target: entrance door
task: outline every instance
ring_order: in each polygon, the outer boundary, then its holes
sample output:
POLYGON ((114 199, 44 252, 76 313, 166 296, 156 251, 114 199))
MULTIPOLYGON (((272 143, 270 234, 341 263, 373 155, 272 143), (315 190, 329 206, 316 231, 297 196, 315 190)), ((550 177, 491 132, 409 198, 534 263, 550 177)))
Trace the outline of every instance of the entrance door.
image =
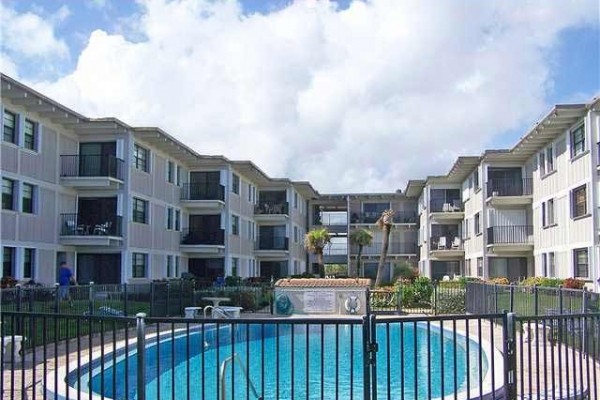
POLYGON ((79 152, 80 154, 80 176, 111 176, 116 177, 116 164, 113 159, 112 161, 110 156, 116 156, 116 142, 101 142, 97 143, 81 143, 79 152))

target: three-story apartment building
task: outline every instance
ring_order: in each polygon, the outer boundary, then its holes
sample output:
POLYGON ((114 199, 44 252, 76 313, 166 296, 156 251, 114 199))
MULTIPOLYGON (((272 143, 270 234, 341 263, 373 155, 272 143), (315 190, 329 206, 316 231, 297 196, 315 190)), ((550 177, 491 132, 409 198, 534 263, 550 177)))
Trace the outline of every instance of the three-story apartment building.
POLYGON ((306 257, 298 239, 306 230, 307 201, 317 195, 309 183, 270 178, 249 161, 229 161, 225 157, 201 155, 158 128, 132 127, 114 118, 90 119, 67 108, 2 74, 2 111, 3 118, 1 150, 3 194, 1 219, 2 227, 3 275, 49 284, 55 282, 57 266, 62 261, 68 261, 80 282, 113 283, 175 277, 186 271, 206 280, 225 275, 278 277, 306 270, 306 257), (295 240, 290 245, 289 236, 295 233, 295 240))

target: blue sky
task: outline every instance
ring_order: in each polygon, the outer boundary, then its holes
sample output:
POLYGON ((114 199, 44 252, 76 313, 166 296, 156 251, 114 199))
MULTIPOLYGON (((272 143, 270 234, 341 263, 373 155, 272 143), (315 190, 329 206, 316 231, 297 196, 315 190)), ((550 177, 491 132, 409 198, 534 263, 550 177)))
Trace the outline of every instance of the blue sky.
POLYGON ((254 160, 270 174, 312 180, 324 191, 349 190, 362 181, 371 190, 391 190, 412 178, 445 172, 459 154, 478 154, 485 148, 509 147, 556 103, 587 102, 600 93, 600 7, 596 1, 491 1, 487 2, 391 0, 339 1, 241 0, 238 8, 232 1, 175 0, 93 0, 85 1, 56 0, 4 1, 2 70, 79 111, 92 116, 114 115, 136 125, 158 125, 203 153, 254 160), (411 155, 400 157, 390 142, 404 146, 411 155), (432 160, 417 156, 432 147, 437 149, 432 160), (333 173, 325 179, 321 171, 324 167, 333 173), (345 160, 349 151, 356 154, 355 160, 345 160), (147 100, 159 96, 162 104, 147 100))

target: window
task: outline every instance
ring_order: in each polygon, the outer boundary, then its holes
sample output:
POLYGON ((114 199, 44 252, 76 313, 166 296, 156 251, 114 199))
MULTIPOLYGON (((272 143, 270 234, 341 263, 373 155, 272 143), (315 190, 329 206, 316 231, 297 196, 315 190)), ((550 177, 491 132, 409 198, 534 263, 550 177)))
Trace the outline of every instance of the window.
POLYGON ((231 275, 234 277, 238 276, 239 260, 239 258, 233 257, 232 256, 231 271, 231 275))
POLYGON ((470 226, 469 220, 467 217, 463 222, 463 231, 462 229, 463 235, 463 239, 469 239, 470 237, 469 225, 470 226))
POLYGON ((173 222, 174 211, 173 208, 168 207, 166 211, 166 229, 168 230, 172 230, 174 225, 173 222))
POLYGON ((179 165, 177 165, 176 168, 176 184, 177 186, 181 186, 182 184, 182 167, 179 165))
POLYGON ((481 228, 480 213, 476 213, 474 217, 474 229, 475 235, 480 235, 481 233, 481 228))
POLYGON ((546 161, 547 163, 546 168, 546 172, 549 173, 554 171, 554 157, 552 144, 546 148, 546 161))
POLYGON ((149 150, 146 149, 136 144, 134 146, 134 164, 135 168, 145 172, 149 172, 149 165, 148 161, 149 157, 149 150))
POLYGON ((547 253, 542 253, 542 259, 541 257, 542 264, 542 268, 541 275, 544 277, 548 277, 547 258, 547 253))
POLYGON ((240 179, 238 175, 234 173, 232 173, 232 186, 231 191, 234 193, 239 195, 239 193, 240 179))
POLYGON ((480 257, 478 258, 477 259, 477 276, 482 277, 483 277, 483 259, 484 258, 480 257))
POLYGON ((571 157, 574 157, 584 152, 585 150, 585 133, 584 124, 581 124, 570 132, 571 157))
POLYGON ((168 161, 167 164, 167 181, 170 183, 174 183, 175 181, 175 165, 172 161, 168 161))
POLYGON ((571 196, 572 218, 575 218, 587 215, 587 202, 586 185, 577 188, 572 191, 571 196))
POLYGON ((165 275, 166 277, 170 277, 173 275, 171 275, 173 271, 173 256, 171 255, 167 255, 166 258, 166 268, 165 275))
POLYGON ((476 168, 473 174, 473 180, 474 190, 476 191, 480 189, 479 176, 479 172, 478 168, 476 168))
POLYGON ((23 134, 24 132, 23 144, 24 148, 32 150, 37 150, 37 138, 38 124, 30 120, 26 119, 24 125, 24 129, 23 134))
POLYGON ((181 210, 175 210, 175 224, 174 228, 176 231, 180 231, 181 229, 181 210))
POLYGON ((297 226, 294 226, 294 242, 296 242, 296 244, 299 240, 299 231, 297 226))
POLYGON ((175 269, 174 274, 175 272, 175 277, 181 276, 180 275, 180 258, 179 256, 175 256, 175 269))
POLYGON ((297 209, 298 207, 298 193, 296 192, 294 192, 294 208, 297 209))
POLYGON ((29 278, 33 279, 35 275, 34 273, 35 257, 35 249, 31 248, 25 248, 23 256, 23 278, 29 278))
POLYGON ((230 232, 234 235, 238 235, 239 233, 239 216, 232 215, 232 232, 230 232))
POLYGON ((583 248, 581 249, 574 249, 574 276, 577 278, 589 278, 588 253, 588 248, 583 248))
POLYGON ((540 177, 546 175, 546 167, 545 152, 546 151, 542 150, 539 155, 540 177))
POLYGON ((27 213, 34 213, 34 186, 30 184, 24 183, 22 185, 22 212, 27 213))
POLYGON ((2 181, 3 185, 2 190, 2 209, 9 210, 14 210, 14 181, 3 177, 2 181))
POLYGON ((132 278, 142 278, 146 277, 147 267, 147 254, 141 253, 132 253, 132 278))
POLYGON ((4 277, 8 276, 15 277, 15 247, 3 247, 3 269, 2 276, 4 277))
POLYGON ((556 276, 555 263, 555 254, 554 252, 550 252, 549 254, 548 252, 548 273, 550 277, 554 277, 556 276))
POLYGON ((248 187, 248 195, 247 199, 251 204, 252 200, 252 186, 249 182, 248 187))
POLYGON ((15 144, 16 144, 17 132, 17 121, 16 114, 11 112, 7 110, 4 110, 3 127, 3 141, 9 142, 15 144))
POLYGON ((132 221, 140 223, 147 223, 147 214, 148 202, 144 200, 137 198, 133 198, 133 204, 132 221))
POLYGON ((554 201, 553 199, 549 199, 546 203, 547 204, 546 211, 547 222, 548 226, 554 225, 555 223, 554 205, 554 201))
POLYGON ((248 226, 248 239, 250 240, 254 240, 254 237, 255 227, 253 222, 249 221, 248 226))

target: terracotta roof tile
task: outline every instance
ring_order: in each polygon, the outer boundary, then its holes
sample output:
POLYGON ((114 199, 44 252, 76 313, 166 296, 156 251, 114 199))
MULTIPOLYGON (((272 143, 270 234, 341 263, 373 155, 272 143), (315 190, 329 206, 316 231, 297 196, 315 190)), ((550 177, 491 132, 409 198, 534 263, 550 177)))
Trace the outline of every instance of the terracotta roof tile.
POLYGON ((278 280, 275 284, 276 287, 348 287, 368 287, 372 284, 370 279, 358 278, 334 279, 289 278, 288 278, 278 280))

